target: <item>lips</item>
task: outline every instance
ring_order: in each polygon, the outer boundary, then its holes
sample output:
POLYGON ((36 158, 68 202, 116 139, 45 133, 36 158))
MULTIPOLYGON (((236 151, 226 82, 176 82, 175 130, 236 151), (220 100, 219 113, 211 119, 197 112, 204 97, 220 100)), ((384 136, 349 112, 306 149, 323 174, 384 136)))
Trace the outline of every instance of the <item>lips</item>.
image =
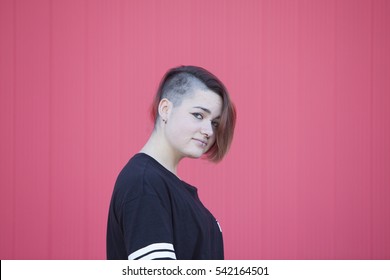
POLYGON ((194 138, 193 139, 197 142, 203 147, 207 146, 207 141, 194 138))

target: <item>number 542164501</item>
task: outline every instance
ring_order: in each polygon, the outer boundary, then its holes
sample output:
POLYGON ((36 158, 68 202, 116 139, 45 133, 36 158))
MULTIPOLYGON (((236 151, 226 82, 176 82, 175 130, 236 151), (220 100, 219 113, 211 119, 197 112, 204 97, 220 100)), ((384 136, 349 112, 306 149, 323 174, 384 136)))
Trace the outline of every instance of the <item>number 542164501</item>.
POLYGON ((217 276, 220 275, 262 275, 266 276, 269 275, 268 272, 268 268, 266 267, 216 267, 215 271, 217 276))

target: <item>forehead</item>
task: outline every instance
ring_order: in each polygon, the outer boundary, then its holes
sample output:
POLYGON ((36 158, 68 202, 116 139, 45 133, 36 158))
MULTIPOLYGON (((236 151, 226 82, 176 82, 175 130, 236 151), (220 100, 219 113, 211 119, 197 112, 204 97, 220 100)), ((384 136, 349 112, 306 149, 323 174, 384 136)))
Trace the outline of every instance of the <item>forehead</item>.
POLYGON ((212 91, 208 89, 196 89, 190 94, 183 98, 181 106, 183 109, 188 109, 196 107, 200 107, 209 110, 213 116, 220 116, 222 109, 222 99, 219 95, 212 91))

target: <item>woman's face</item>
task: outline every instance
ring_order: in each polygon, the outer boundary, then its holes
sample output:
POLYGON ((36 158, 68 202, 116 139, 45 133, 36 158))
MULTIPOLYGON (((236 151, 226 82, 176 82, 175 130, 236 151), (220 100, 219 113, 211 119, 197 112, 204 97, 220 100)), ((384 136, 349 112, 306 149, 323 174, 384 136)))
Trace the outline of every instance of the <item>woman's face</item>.
POLYGON ((215 133, 218 126, 222 108, 222 98, 217 94, 212 91, 208 90, 197 89, 182 100, 181 104, 175 107, 171 106, 167 113, 167 122, 165 125, 165 135, 169 145, 175 157, 181 158, 186 157, 197 158, 203 155, 215 142, 215 133))

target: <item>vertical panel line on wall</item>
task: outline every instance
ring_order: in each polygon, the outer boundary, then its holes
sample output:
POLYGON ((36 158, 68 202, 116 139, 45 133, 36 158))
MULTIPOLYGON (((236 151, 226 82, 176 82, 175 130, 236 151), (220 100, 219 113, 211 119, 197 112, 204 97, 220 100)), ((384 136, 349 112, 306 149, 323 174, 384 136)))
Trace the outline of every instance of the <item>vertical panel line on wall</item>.
MULTIPOLYGON (((337 109, 336 105, 337 103, 337 48, 337 27, 338 29, 337 22, 338 24, 337 17, 337 0, 333 0, 334 10, 334 59, 333 63, 334 67, 333 76, 333 100, 334 104, 333 105, 334 112, 333 121, 334 119, 333 128, 333 149, 334 153, 333 170, 333 205, 332 209, 335 209, 337 198, 336 199, 337 172, 336 168, 337 164, 337 147, 336 143, 337 135, 337 109)), ((332 239, 332 245, 333 259, 336 255, 335 245, 336 235, 336 230, 333 230, 332 233, 333 234, 332 239)), ((333 223, 332 228, 335 229, 336 227, 336 211, 334 211, 333 216, 333 223)))
POLYGON ((371 11, 370 41, 371 39, 370 46, 370 159, 370 164, 369 162, 370 169, 369 176, 370 176, 369 180, 371 188, 369 193, 370 195, 370 254, 370 259, 373 259, 373 246, 374 242, 373 237, 373 218, 374 220, 373 213, 373 182, 374 184, 373 175, 373 141, 374 123, 373 110, 374 86, 373 84, 374 78, 373 79, 374 48, 374 3, 375 1, 371 1, 371 11))
POLYGON ((49 148, 48 146, 49 152, 49 179, 48 177, 49 185, 48 191, 49 203, 49 219, 48 224, 49 222, 48 231, 49 229, 48 236, 48 258, 51 259, 53 258, 52 250, 53 238, 52 239, 53 233, 53 211, 52 211, 54 207, 53 202, 53 179, 52 175, 53 155, 53 119, 53 97, 52 99, 53 91, 53 49, 53 4, 51 0, 49 2, 49 37, 50 46, 49 47, 49 148))
POLYGON ((87 105, 88 85, 89 80, 88 63, 88 52, 89 48, 88 33, 88 0, 83 0, 84 10, 84 33, 85 31, 84 40, 84 80, 83 105, 84 110, 83 117, 84 118, 83 123, 85 128, 83 131, 84 135, 83 139, 84 143, 84 151, 83 155, 84 171, 82 188, 81 195, 83 196, 84 206, 82 210, 82 217, 84 220, 84 228, 83 235, 84 245, 82 249, 82 253, 85 258, 88 254, 88 238, 89 225, 87 215, 88 200, 87 197, 87 186, 88 182, 87 177, 88 172, 87 171, 88 147, 87 149, 88 143, 87 139, 88 133, 88 122, 87 124, 88 116, 87 117, 88 110, 87 105))
POLYGON ((12 166, 13 164, 12 170, 13 174, 12 175, 12 208, 13 206, 12 213, 12 252, 10 258, 15 258, 16 254, 15 255, 16 246, 15 233, 16 227, 15 223, 16 203, 16 187, 15 183, 16 171, 16 166, 15 159, 16 155, 15 140, 16 134, 15 130, 16 110, 16 52, 16 33, 17 35, 16 28, 16 1, 13 1, 13 120, 12 118, 13 123, 12 127, 13 131, 13 140, 14 144, 12 145, 13 149, 12 158, 12 166))

